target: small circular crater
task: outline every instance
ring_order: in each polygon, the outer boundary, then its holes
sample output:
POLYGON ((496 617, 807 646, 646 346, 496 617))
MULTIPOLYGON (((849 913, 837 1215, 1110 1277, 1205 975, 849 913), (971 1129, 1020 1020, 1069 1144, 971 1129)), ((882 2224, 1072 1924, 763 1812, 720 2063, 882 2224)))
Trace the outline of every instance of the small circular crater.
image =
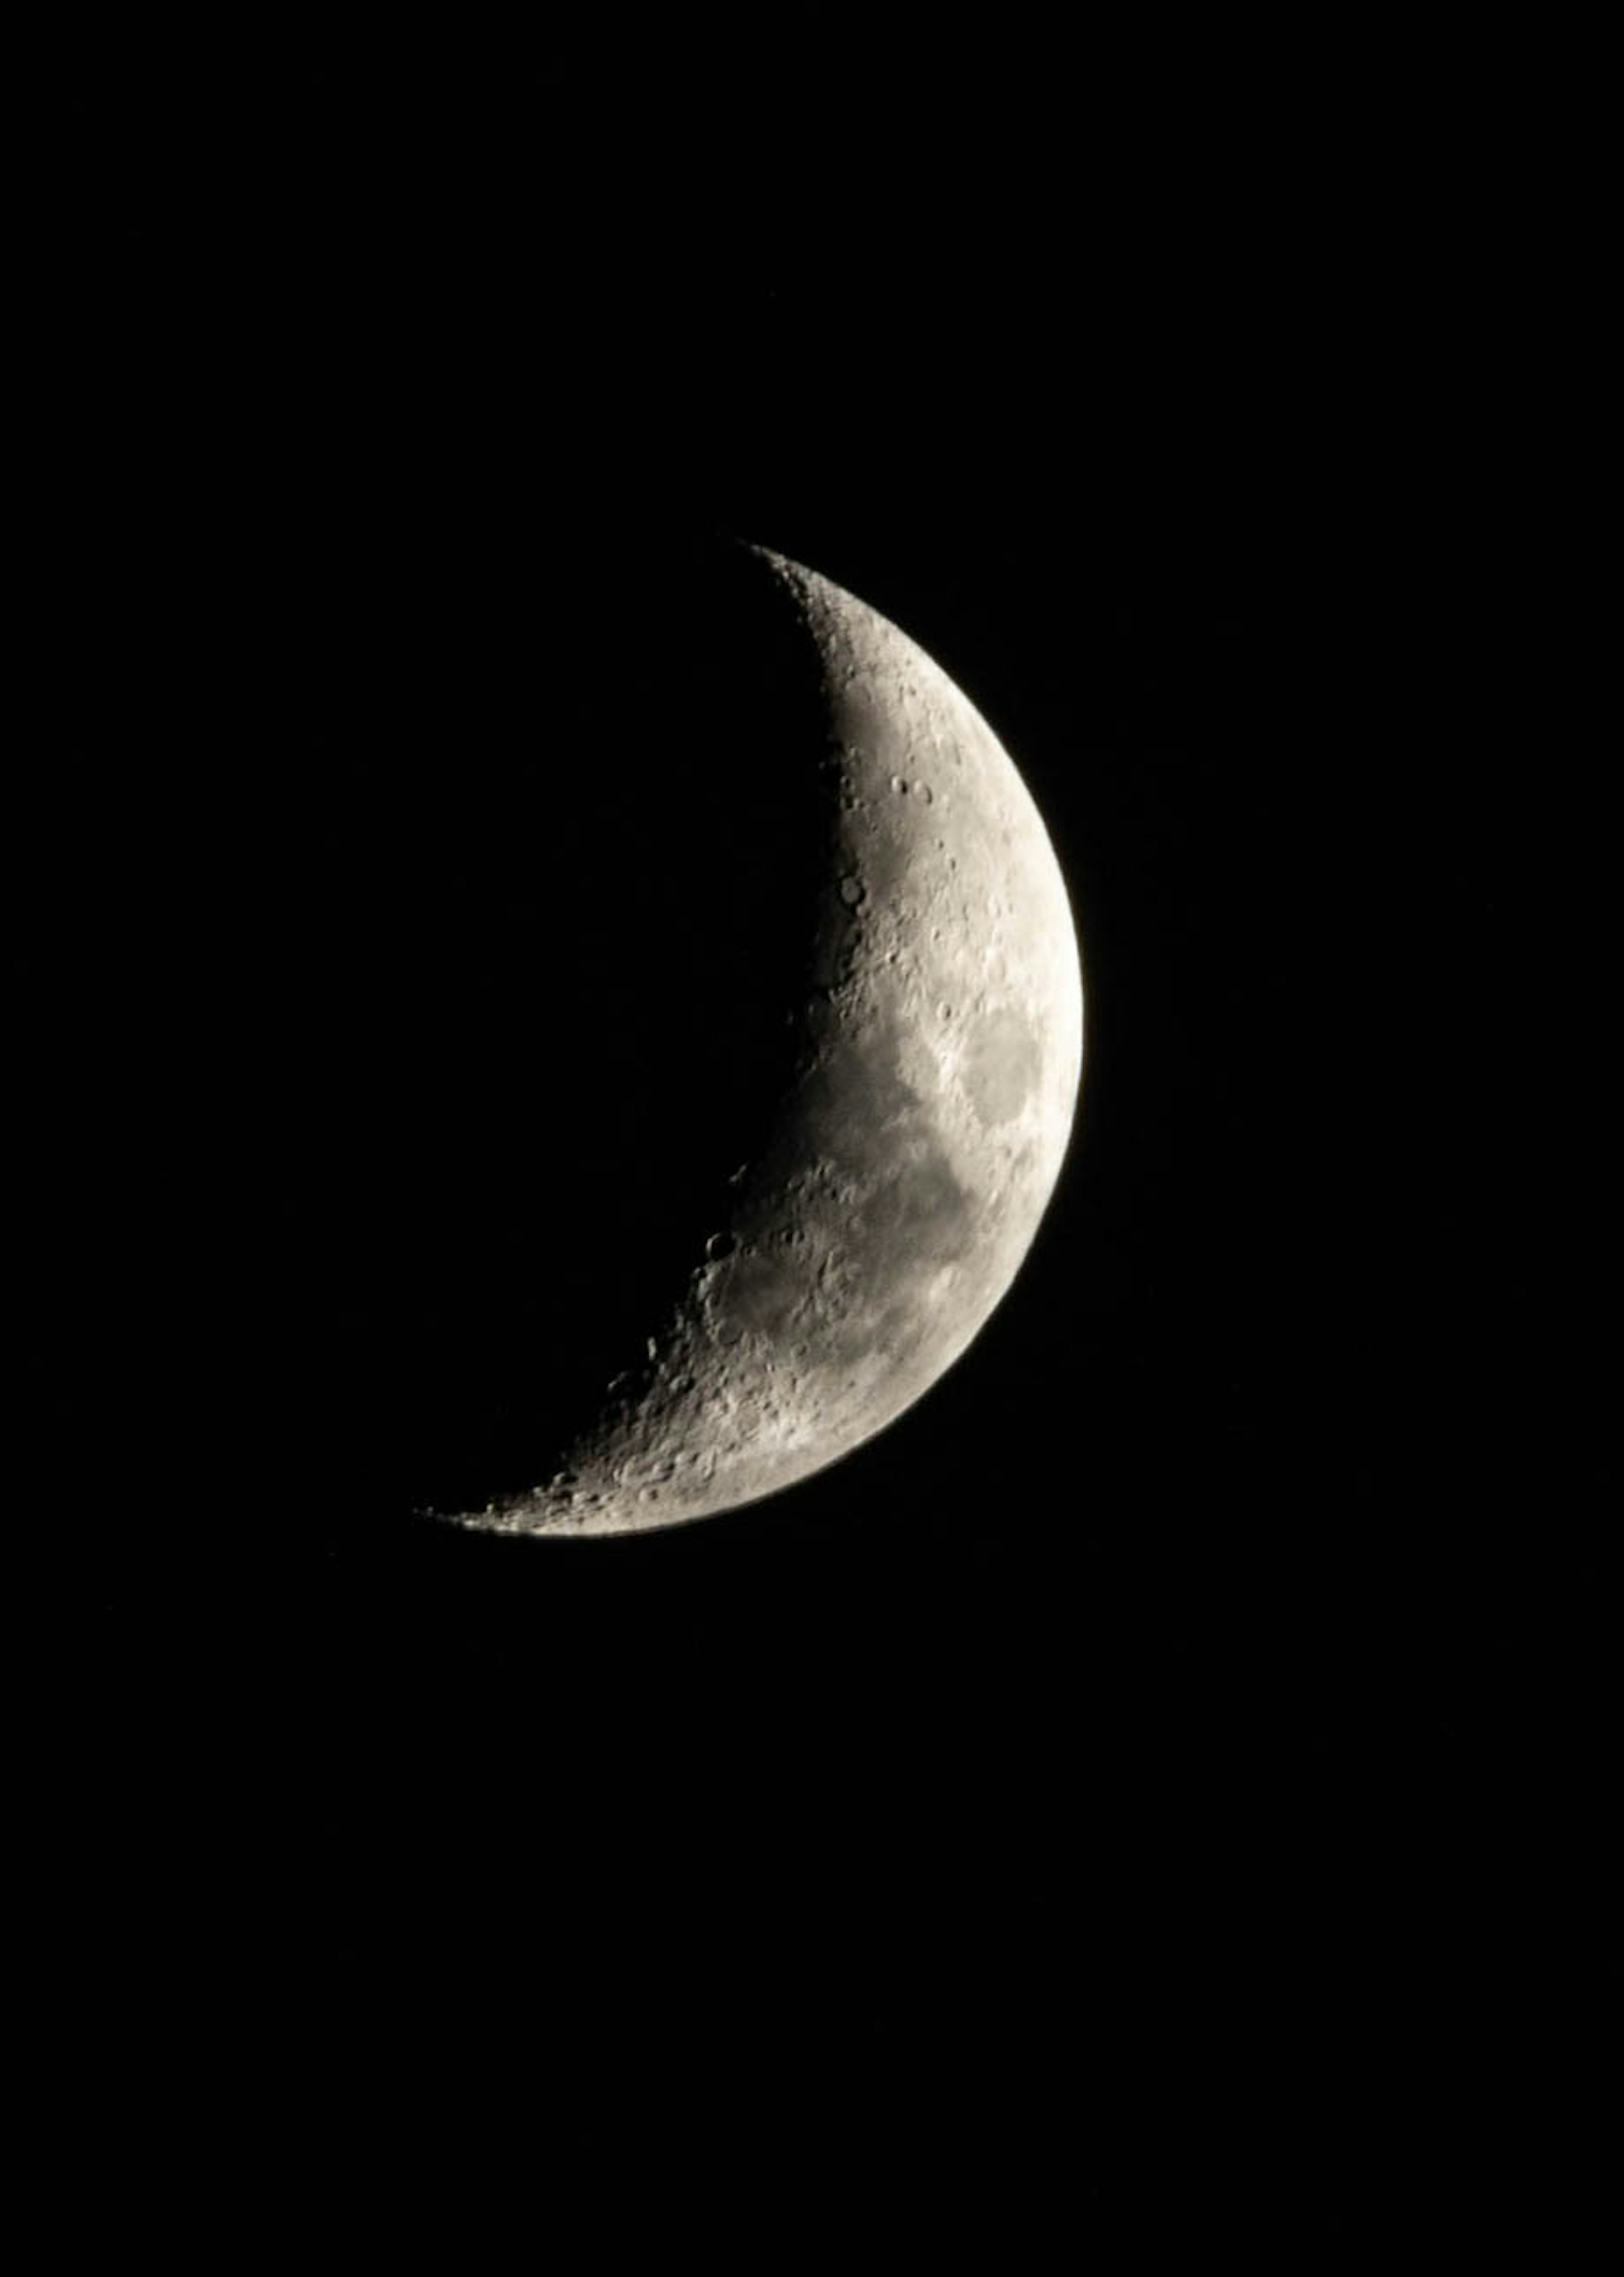
POLYGON ((894 775, 891 779, 891 787, 895 794, 905 796, 909 793, 909 785, 905 779, 894 775))
POLYGON ((842 901, 849 908, 856 909, 865 898, 865 890, 860 880, 855 876, 849 876, 842 880, 839 889, 842 901))
POLYGON ((733 1254, 737 1246, 736 1238, 731 1231, 723 1230, 710 1236, 705 1246, 706 1259, 716 1262, 733 1254))

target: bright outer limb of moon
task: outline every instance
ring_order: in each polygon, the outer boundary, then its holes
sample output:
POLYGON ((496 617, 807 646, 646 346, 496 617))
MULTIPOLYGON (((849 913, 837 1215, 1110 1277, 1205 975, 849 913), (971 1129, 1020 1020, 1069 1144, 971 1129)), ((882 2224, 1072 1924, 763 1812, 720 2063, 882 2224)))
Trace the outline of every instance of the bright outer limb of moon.
POLYGON ((909 1408, 966 1348, 1010 1285, 1046 1208, 1068 1144, 1080 1078, 1084 1003, 1069 897, 1041 817, 1008 755, 968 700, 905 634, 820 575, 765 552, 757 556, 817 651, 827 710, 833 857, 818 910, 816 984, 797 1017, 802 1048, 770 1140, 732 1178, 729 1207, 637 1374, 607 1388, 602 1410, 537 1489, 457 1516, 457 1523, 517 1534, 609 1534, 692 1520, 772 1495, 844 1457, 909 1408))

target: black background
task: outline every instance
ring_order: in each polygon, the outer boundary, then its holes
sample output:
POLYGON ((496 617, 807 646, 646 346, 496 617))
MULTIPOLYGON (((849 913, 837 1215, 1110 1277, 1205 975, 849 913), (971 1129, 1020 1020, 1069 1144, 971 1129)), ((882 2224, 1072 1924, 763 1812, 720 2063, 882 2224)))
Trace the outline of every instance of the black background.
MULTIPOLYGON (((642 2197, 765 2205, 789 2229, 881 2187, 905 2221, 989 2209, 998 2233, 1156 2229, 1233 2200, 1292 2225, 1498 2186, 1490 2170, 1520 2036, 1562 1998, 1512 1926, 1529 1862, 1585 1811, 1583 1666, 1552 1710, 1523 1478, 1481 1445, 1471 1167, 1438 1180, 1423 1104, 1469 1057, 1457 1030, 1411 1057, 1387 952, 1392 796, 1443 803, 1452 778, 1414 694, 1413 561, 1437 529, 1427 263, 1379 209, 1368 164, 1310 164, 1317 113, 1266 143, 1146 95, 1117 118, 1110 73, 1033 112, 1033 84, 846 80, 820 122, 789 68, 737 109, 591 103, 564 72, 537 107, 311 73, 276 102, 65 100, 42 229, 61 304, 44 346, 56 400, 38 455, 58 499, 40 582, 56 719, 23 787, 34 1328, 51 1662, 38 1750, 57 1813, 54 1979, 91 2134, 111 2144, 163 2081, 219 2192, 255 2205, 267 2127, 295 2191, 338 2174, 397 2204, 530 2177, 549 2208, 583 2181, 610 2228, 642 2197), (986 712, 1044 811, 1079 917, 1090 1025, 1078 1134, 1029 1265, 980 1340, 924 1402, 860 1455, 768 1504, 639 1541, 558 1546, 466 1538, 409 1519, 410 1481, 356 1457, 340 1372, 303 1408, 275 1358, 331 1300, 278 1262, 280 1124, 226 1169, 210 1112, 251 1027, 207 942, 316 857, 264 781, 345 782, 335 862, 407 803, 423 863, 476 649, 491 734, 550 763, 523 819, 545 846, 545 1066, 517 1052, 492 1073, 537 1105, 530 1238, 571 1241, 591 1122, 629 1113, 611 1066, 572 1067, 602 977, 558 947, 625 894, 614 675, 637 672, 581 591, 664 621, 682 599, 660 567, 705 530, 736 531, 814 566, 897 621, 986 712), (408 733, 399 679, 440 640, 458 655, 408 733)), ((413 1238, 457 1255, 461 1222, 429 1180, 413 1238)), ((728 891, 728 821, 706 815, 713 895, 728 891)), ((252 984, 321 986, 337 948, 252 984)), ((479 1090, 476 1068, 432 1104, 455 1122, 479 1090)), ((168 2189, 137 2149, 119 2190, 168 2189)))

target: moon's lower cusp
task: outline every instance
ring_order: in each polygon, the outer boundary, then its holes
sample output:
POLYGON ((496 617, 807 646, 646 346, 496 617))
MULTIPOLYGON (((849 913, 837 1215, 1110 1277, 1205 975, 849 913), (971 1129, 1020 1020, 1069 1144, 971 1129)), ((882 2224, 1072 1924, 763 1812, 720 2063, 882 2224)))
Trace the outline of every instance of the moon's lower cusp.
POLYGON ((910 1405, 964 1350, 1012 1280, 1048 1198, 1069 1136, 1082 1058, 1082 999, 1071 909, 1041 822, 1012 764, 965 697, 895 627, 809 571, 760 555, 820 658, 828 718, 832 838, 828 882, 814 922, 812 994, 801 1009, 799 1063, 768 1140, 732 1183, 731 1207, 637 1375, 574 1445, 548 1484, 466 1521, 516 1532, 625 1531, 701 1516, 770 1494, 847 1453, 910 1405))

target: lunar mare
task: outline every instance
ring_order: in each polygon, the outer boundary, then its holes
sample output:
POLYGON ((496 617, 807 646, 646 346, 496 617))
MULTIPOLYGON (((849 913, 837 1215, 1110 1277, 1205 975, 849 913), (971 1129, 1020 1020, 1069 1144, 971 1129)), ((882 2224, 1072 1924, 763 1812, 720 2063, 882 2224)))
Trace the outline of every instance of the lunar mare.
POLYGON ((1042 820, 1014 765, 969 699, 897 627, 813 571, 752 549, 818 658, 827 719, 831 861, 814 927, 813 984, 806 1003, 785 1009, 798 1024, 796 1071, 766 1144, 731 1176, 729 1204, 664 1321, 651 1322, 643 1365, 607 1387, 601 1409, 535 1489, 450 1517, 459 1524, 513 1534, 614 1534, 693 1520, 773 1495, 846 1456, 908 1409, 967 1348, 1013 1281, 1048 1204, 1069 1139, 1081 1074, 1084 1004, 1077 940, 1066 890, 1042 820))

